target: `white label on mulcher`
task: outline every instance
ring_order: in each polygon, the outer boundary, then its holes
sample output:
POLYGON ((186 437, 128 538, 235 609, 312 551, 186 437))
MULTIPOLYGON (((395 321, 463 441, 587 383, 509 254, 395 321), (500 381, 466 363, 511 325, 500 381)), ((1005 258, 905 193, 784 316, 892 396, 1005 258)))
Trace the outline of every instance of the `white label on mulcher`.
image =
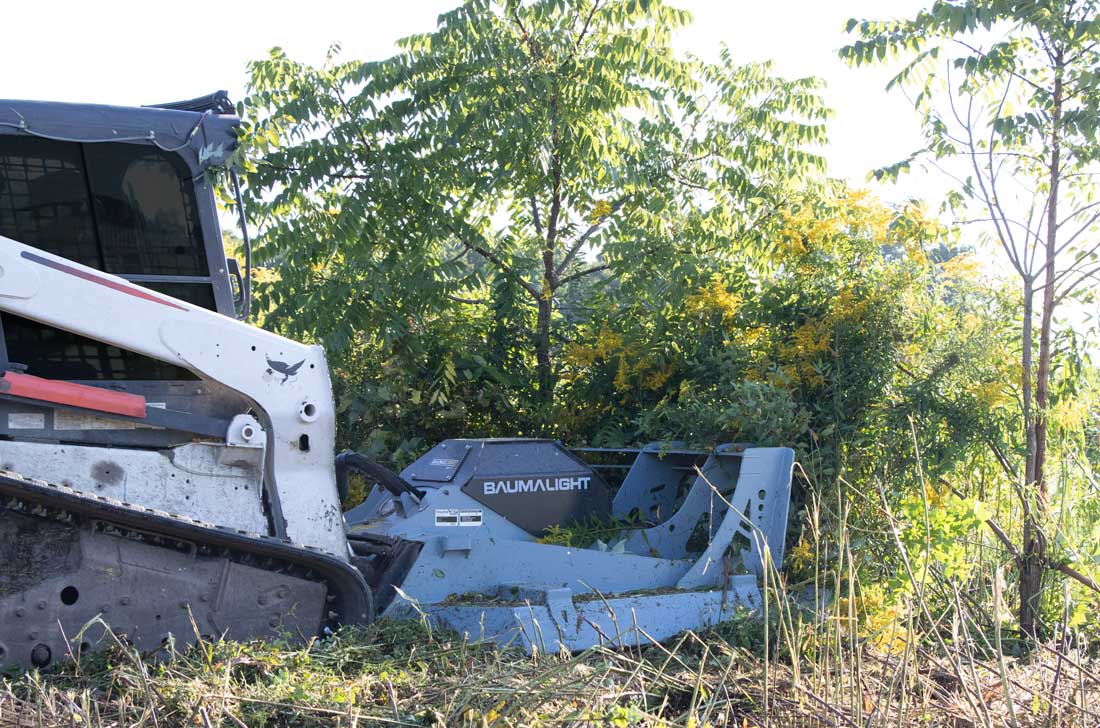
POLYGON ((483 511, 480 509, 435 509, 435 523, 436 527, 481 527, 483 519, 483 511))

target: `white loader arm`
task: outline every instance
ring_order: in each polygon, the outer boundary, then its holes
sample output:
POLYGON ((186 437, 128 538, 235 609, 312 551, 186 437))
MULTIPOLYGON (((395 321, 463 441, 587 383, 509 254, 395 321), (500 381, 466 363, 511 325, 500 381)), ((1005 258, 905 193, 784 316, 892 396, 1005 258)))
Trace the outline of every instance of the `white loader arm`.
POLYGON ((304 345, 0 236, 0 310, 179 366, 236 391, 250 399, 267 431, 268 473, 285 525, 286 536, 300 545, 318 547, 346 560, 348 551, 334 474, 335 410, 326 360, 321 347, 304 345))

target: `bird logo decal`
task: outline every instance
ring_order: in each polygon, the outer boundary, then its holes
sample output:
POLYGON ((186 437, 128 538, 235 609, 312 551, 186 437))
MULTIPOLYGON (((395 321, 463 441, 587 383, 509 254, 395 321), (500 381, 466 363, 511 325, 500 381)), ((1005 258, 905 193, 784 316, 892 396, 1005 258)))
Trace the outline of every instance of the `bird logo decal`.
POLYGON ((282 375, 283 378, 280 384, 286 384, 291 378, 296 376, 301 366, 305 363, 304 359, 292 365, 279 361, 273 360, 269 357, 265 357, 268 367, 266 373, 268 376, 277 375, 282 375))

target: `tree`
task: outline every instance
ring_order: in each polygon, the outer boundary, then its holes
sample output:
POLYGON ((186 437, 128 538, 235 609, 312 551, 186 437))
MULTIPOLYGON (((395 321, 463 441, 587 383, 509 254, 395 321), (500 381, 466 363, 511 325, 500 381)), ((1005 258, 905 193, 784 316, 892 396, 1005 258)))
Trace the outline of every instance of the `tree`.
POLYGON ((955 444, 968 436, 980 442, 988 423, 979 420, 986 406, 959 406, 967 414, 943 425, 928 399, 968 399, 967 387, 997 385, 988 368, 1006 358, 985 356, 982 363, 961 362, 966 345, 989 344, 989 329, 973 334, 959 322, 968 317, 975 327, 993 317, 962 292, 953 270, 964 260, 948 231, 915 202, 891 209, 864 192, 829 184, 793 197, 764 229, 769 255, 748 269, 734 261, 702 267, 692 284, 674 288, 661 279, 651 282, 660 292, 613 289, 584 324, 575 328, 563 357, 567 364, 562 395, 570 401, 594 403, 569 412, 570 428, 603 445, 620 445, 637 440, 676 439, 703 445, 736 440, 797 447, 801 464, 822 483, 839 477, 860 482, 877 473, 899 490, 914 457, 905 455, 911 442, 909 415, 929 424, 920 447, 935 463, 928 468, 949 470, 964 449, 955 444), (932 256, 947 250, 950 266, 932 256), (649 306, 658 297, 668 304, 660 309, 649 306), (938 433, 952 442, 936 443, 938 433))
POLYGON ((822 166, 809 147, 824 140, 824 110, 813 79, 787 81, 773 76, 767 64, 735 65, 726 51, 717 65, 675 56, 670 35, 690 17, 658 0, 538 0, 534 2, 471 0, 440 17, 437 31, 404 39, 399 55, 377 62, 338 62, 333 54, 322 69, 293 62, 279 50, 251 66, 248 142, 256 158, 248 178, 248 209, 261 228, 256 254, 280 269, 280 286, 265 293, 272 321, 320 335, 339 348, 357 332, 372 332, 389 346, 410 346, 414 322, 463 306, 496 306, 519 293, 523 306, 504 306, 507 327, 534 361, 537 407, 546 421, 554 397, 563 302, 574 288, 670 274, 687 255, 744 253, 756 222, 772 214, 801 173, 822 166))
POLYGON ((896 21, 848 21, 848 32, 858 32, 861 39, 841 50, 841 56, 858 65, 904 56, 908 62, 891 83, 915 93, 912 100, 922 119, 927 145, 908 160, 879 174, 895 174, 922 159, 956 178, 960 186, 952 199, 959 209, 979 210, 978 221, 986 225, 1020 282, 1022 293, 1020 397, 1024 437, 1023 468, 1003 460, 1007 475, 1018 482, 1024 524, 1020 549, 1008 544, 1019 559, 1019 628, 1034 637, 1039 631, 1038 606, 1045 570, 1053 565, 1071 575, 1072 568, 1050 562, 1044 524, 1049 486, 1047 469, 1055 312, 1066 300, 1085 292, 1084 285, 1100 274, 1100 213, 1096 185, 1100 155, 1100 96, 1095 92, 1100 73, 1100 4, 1095 0, 938 0, 913 19, 896 21))

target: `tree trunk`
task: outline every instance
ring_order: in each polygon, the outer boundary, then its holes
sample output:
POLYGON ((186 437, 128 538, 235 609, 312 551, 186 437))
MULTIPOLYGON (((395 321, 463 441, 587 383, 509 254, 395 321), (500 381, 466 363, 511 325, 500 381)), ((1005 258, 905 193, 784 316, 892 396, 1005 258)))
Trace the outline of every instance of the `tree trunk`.
POLYGON ((1040 628, 1038 614, 1046 561, 1046 540, 1043 528, 1048 492, 1046 475, 1049 393, 1052 353, 1052 323, 1055 306, 1055 291, 1060 173, 1060 123, 1062 112, 1062 59, 1060 51, 1055 60, 1055 72, 1051 124, 1051 153, 1049 171, 1049 198, 1047 208, 1046 233, 1039 343, 1039 359, 1036 373, 1033 421, 1033 437, 1029 439, 1029 466, 1024 491, 1024 524, 1020 571, 1020 630, 1029 637, 1038 637, 1040 628))
POLYGON ((548 418, 550 410, 553 404, 554 392, 554 380, 551 362, 550 347, 551 340, 550 336, 551 324, 552 298, 545 294, 537 301, 536 358, 539 402, 545 411, 541 413, 543 419, 548 418))
POLYGON ((536 359, 539 387, 540 417, 544 434, 549 434, 554 398, 554 376, 551 360, 551 327, 553 302, 557 286, 557 276, 555 272, 556 250, 562 202, 562 164, 559 150, 560 136, 556 125, 558 105, 558 91, 556 85, 550 98, 551 114, 554 125, 551 137, 551 198, 542 253, 543 273, 538 305, 536 359))
POLYGON ((1021 552, 1019 580, 1020 603, 1019 612, 1019 623, 1022 634, 1034 634, 1036 619, 1034 599, 1038 591, 1036 584, 1037 573, 1041 582, 1041 571, 1037 572, 1029 556, 1034 550, 1034 531, 1035 527, 1032 501, 1028 496, 1034 483, 1036 430, 1033 410, 1032 363, 1033 341, 1033 312, 1034 290, 1031 278, 1025 278, 1023 292, 1023 320, 1021 374, 1022 406, 1025 431, 1026 449, 1023 487, 1021 491, 1023 516, 1023 542, 1021 552))

